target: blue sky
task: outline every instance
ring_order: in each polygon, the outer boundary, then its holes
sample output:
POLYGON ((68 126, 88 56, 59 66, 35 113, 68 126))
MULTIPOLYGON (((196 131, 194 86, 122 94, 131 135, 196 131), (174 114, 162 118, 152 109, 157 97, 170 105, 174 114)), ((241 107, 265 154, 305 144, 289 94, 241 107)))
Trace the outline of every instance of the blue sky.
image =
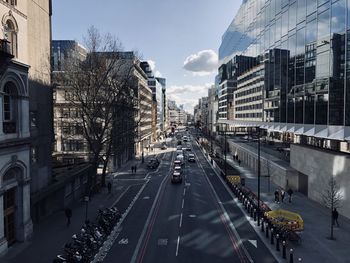
POLYGON ((142 60, 153 60, 155 67, 154 71, 167 79, 168 97, 176 100, 178 104, 184 104, 186 110, 191 111, 198 98, 207 94, 206 89, 215 81, 216 55, 221 41, 221 37, 229 25, 241 4, 241 0, 98 0, 54 0, 52 24, 53 30, 53 39, 73 39, 81 42, 89 26, 94 25, 103 33, 110 33, 120 39, 126 50, 137 50, 142 56, 142 60))

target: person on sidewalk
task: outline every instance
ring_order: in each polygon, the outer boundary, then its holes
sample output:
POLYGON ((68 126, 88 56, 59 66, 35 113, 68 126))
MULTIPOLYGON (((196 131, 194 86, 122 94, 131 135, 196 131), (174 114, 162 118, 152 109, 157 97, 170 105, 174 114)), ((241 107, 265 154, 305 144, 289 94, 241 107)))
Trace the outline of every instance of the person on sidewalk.
POLYGON ((111 194, 111 190, 112 186, 111 182, 108 182, 107 189, 108 187, 108 194, 111 194))
POLYGON ((285 196, 285 192, 282 188, 280 192, 281 200, 282 204, 284 201, 285 196))
POLYGON ((134 170, 134 166, 131 166, 131 169, 133 175, 134 170))
POLYGON ((65 214, 67 219, 67 227, 69 227, 71 223, 72 211, 70 208, 66 208, 65 210, 65 214))
POLYGON ((241 160, 239 158, 238 163, 240 167, 241 164, 241 160))
POLYGON ((137 171, 137 166, 135 164, 134 169, 135 175, 137 171))
POLYGON ((274 193, 275 201, 275 203, 279 203, 279 191, 277 188, 274 193))
POLYGON ((337 226, 338 228, 339 226, 338 220, 339 214, 336 208, 335 207, 333 211, 332 212, 333 224, 334 226, 336 222, 337 226))
POLYGON ((289 190, 287 192, 289 196, 289 203, 291 203, 293 192, 293 191, 290 187, 289 190))

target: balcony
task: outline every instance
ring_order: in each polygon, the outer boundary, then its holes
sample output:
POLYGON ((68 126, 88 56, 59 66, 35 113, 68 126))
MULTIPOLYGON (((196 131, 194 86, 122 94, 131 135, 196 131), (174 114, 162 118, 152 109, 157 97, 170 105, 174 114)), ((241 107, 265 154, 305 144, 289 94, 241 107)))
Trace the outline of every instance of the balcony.
POLYGON ((3 122, 3 132, 6 134, 16 133, 16 122, 3 122))
POLYGON ((5 39, 0 39, 0 59, 8 58, 11 59, 14 57, 11 53, 10 42, 5 39))

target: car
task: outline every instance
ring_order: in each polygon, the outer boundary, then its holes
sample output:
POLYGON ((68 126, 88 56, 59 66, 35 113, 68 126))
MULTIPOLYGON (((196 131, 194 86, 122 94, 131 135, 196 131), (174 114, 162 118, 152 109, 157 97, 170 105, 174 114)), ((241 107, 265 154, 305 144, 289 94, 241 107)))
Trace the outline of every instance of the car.
POLYGON ((179 155, 183 155, 183 150, 177 150, 176 153, 177 157, 179 155))
POLYGON ((178 159, 174 161, 174 166, 179 166, 183 165, 183 162, 180 160, 178 159))
POLYGON ((189 146, 188 148, 187 146, 186 151, 192 151, 192 150, 189 146))
POLYGON ((182 177, 181 173, 175 172, 172 174, 171 181, 171 183, 182 183, 182 177))
POLYGON ((182 143, 182 141, 180 140, 178 140, 177 145, 181 145, 182 143))
POLYGON ((158 159, 157 158, 153 158, 149 160, 147 166, 147 167, 151 169, 154 169, 158 167, 160 163, 158 159))
POLYGON ((178 172, 178 173, 182 174, 182 170, 181 166, 175 166, 174 168, 174 172, 178 172))
POLYGON ((177 150, 182 150, 182 146, 180 145, 178 145, 177 148, 177 150))
POLYGON ((167 147, 164 143, 161 147, 162 150, 166 150, 167 148, 167 147))
POLYGON ((195 162, 195 155, 193 154, 189 154, 188 157, 188 162, 195 162))

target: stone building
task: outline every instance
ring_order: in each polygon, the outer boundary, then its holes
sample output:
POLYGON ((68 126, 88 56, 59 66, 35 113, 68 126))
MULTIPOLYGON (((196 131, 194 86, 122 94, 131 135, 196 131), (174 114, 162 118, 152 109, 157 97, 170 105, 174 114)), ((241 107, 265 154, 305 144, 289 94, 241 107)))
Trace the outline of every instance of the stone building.
POLYGON ((2 0, 0 4, 1 30, 0 35, 0 166, 0 252, 4 251, 11 245, 17 241, 24 241, 29 238, 32 232, 31 207, 31 194, 38 192, 48 184, 51 177, 52 116, 51 111, 50 65, 49 61, 50 53, 51 27, 51 2, 47 0, 26 1, 2 0))

